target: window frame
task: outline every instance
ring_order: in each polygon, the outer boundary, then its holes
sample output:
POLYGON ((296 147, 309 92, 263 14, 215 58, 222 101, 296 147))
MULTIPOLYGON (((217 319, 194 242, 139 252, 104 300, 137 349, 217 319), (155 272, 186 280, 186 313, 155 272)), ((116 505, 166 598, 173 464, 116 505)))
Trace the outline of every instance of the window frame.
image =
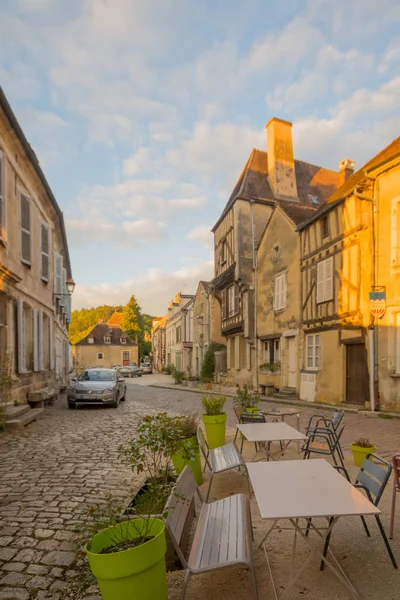
POLYGON ((273 307, 275 312, 286 309, 287 305, 287 272, 279 274, 275 277, 274 284, 274 296, 273 307), (283 282, 283 289, 279 282, 283 282), (281 298, 281 302, 278 303, 279 298, 281 298), (278 287, 281 286, 281 289, 278 287))
POLYGON ((320 222, 321 230, 321 237, 324 241, 325 238, 329 237, 330 232, 328 215, 326 215, 321 218, 320 222))
POLYGON ((269 364, 273 364, 280 363, 281 357, 281 337, 278 336, 264 341, 264 362, 269 364))
POLYGON ((19 222, 19 229, 20 251, 20 261, 25 265, 29 267, 33 267, 33 233, 32 204, 32 199, 30 195, 26 192, 20 189, 18 192, 19 222), (22 197, 24 197, 27 199, 29 208, 29 224, 30 228, 29 231, 22 227, 22 197), (23 258, 22 249, 22 245, 23 233, 29 234, 30 246, 30 260, 23 258))
POLYGON ((122 353, 122 360, 125 361, 123 360, 128 360, 129 362, 130 358, 130 351, 128 350, 123 350, 122 353))
POLYGON ((94 339, 92 335, 91 335, 86 339, 88 340, 88 344, 94 344, 94 339))
POLYGON ((97 355, 97 360, 104 360, 104 353, 100 352, 98 352, 97 355))
POLYGON ((123 345, 126 345, 126 337, 121 337, 120 339, 120 343, 123 345))
POLYGON ((317 304, 320 304, 334 300, 334 257, 330 256, 318 263, 317 268, 317 280, 316 285, 317 295, 316 300, 317 304), (326 278, 327 266, 330 263, 330 269, 331 273, 330 278, 326 278), (326 288, 328 280, 330 283, 329 294, 326 288), (320 293, 322 287, 322 297, 320 293))
POLYGON ((307 334, 306 338, 306 359, 307 363, 306 366, 306 370, 318 371, 320 367, 321 349, 321 339, 320 334, 316 333, 312 334, 307 334), (311 354, 310 354, 309 350, 311 350, 311 354), (311 344, 309 343, 311 340, 311 344))
POLYGON ((107 345, 111 344, 111 336, 109 334, 105 334, 103 339, 105 344, 107 344, 107 345))
POLYGON ((2 185, 0 188, 0 243, 5 244, 6 242, 7 213, 6 198, 6 156, 4 152, 0 148, 0 181, 2 185))

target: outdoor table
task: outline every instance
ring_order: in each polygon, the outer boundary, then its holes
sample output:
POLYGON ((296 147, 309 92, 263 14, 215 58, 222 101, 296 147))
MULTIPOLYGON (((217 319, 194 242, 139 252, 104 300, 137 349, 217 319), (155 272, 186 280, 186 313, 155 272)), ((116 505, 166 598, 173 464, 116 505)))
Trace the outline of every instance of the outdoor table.
MULTIPOLYGON (((290 530, 294 531, 290 574, 288 586, 279 599, 286 597, 305 567, 316 555, 320 555, 324 561, 340 580, 357 598, 361 597, 349 580, 331 552, 329 553, 336 565, 322 555, 325 541, 340 517, 347 516, 379 515, 379 509, 341 475, 325 459, 312 459, 314 460, 247 463, 248 471, 260 512, 262 518, 273 522, 258 547, 263 546, 276 598, 278 598, 266 549, 265 541, 280 520, 284 519, 289 521, 291 525, 290 530), (299 534, 313 550, 295 573, 296 542, 299 534), (314 540, 306 536, 307 522, 309 527, 318 534, 321 546, 313 544, 314 540), (319 527, 309 519, 324 518, 324 523, 328 519, 327 527, 319 527), (305 527, 300 527, 299 519, 305 519, 305 527)), ((280 525, 279 529, 286 529, 280 525)))
POLYGON ((270 453, 270 446, 273 441, 281 442, 286 442, 280 452, 282 455, 284 450, 289 445, 291 441, 306 440, 307 436, 287 424, 283 422, 274 422, 272 423, 265 423, 237 424, 238 428, 248 441, 255 442, 265 443, 266 455, 267 461, 274 456, 270 453))
MULTIPOLYGON (((280 417, 281 421, 285 423, 285 416, 296 416, 297 420, 297 430, 300 431, 300 411, 296 408, 287 407, 283 407, 275 408, 271 407, 260 411, 266 416, 272 416, 276 417, 276 416, 280 417)), ((297 445, 298 453, 300 452, 300 441, 297 441, 297 445)))

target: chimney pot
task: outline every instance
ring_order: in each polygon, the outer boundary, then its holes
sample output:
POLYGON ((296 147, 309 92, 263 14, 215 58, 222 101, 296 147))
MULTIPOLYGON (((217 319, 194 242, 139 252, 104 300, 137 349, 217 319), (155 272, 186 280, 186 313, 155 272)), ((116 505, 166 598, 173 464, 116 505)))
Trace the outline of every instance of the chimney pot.
POLYGON ((354 161, 350 159, 346 158, 339 162, 339 186, 341 187, 345 182, 354 172, 354 161))
POLYGON ((266 124, 268 159, 268 177, 276 199, 286 199, 292 201, 298 201, 292 138, 292 123, 277 118, 273 118, 266 124))

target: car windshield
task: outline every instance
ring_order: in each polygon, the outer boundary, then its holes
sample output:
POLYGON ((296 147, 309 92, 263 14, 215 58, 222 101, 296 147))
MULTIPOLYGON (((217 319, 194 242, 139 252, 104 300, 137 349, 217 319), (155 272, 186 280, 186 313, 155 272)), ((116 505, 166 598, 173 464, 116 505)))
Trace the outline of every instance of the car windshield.
POLYGON ((103 369, 101 370, 91 369, 86 371, 85 371, 78 377, 78 381, 100 381, 98 382, 107 381, 115 381, 116 375, 114 370, 110 369, 103 369))

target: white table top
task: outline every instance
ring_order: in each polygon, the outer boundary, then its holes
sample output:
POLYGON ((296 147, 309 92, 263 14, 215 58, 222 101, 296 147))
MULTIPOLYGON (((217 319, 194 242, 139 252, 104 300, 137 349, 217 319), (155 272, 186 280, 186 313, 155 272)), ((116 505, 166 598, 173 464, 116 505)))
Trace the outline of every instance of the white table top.
POLYGON ((290 461, 246 463, 262 519, 270 519, 347 516, 375 514, 381 513, 360 491, 355 488, 337 471, 325 459, 310 459, 290 461))
POLYGON ((272 416, 276 415, 279 416, 286 416, 299 415, 301 411, 297 408, 283 407, 279 407, 281 408, 264 408, 260 411, 265 415, 272 416))
POLYGON ((296 440, 303 440, 307 439, 307 436, 287 424, 283 422, 275 422, 273 423, 265 423, 239 424, 237 425, 240 431, 241 431, 248 441, 255 442, 289 441, 296 440))

